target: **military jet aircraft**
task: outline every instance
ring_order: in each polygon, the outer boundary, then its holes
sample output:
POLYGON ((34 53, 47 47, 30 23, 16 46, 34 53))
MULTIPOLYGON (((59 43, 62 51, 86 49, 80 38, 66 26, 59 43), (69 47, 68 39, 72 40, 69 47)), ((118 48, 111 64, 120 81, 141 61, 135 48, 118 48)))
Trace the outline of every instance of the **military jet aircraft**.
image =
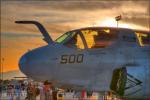
POLYGON ((46 45, 29 51, 22 56, 19 62, 19 67, 22 72, 29 77, 35 80, 40 81, 48 80, 55 84, 57 87, 66 88, 72 88, 78 90, 82 90, 83 88, 90 91, 95 91, 99 92, 104 91, 110 91, 115 94, 120 96, 133 98, 144 99, 150 99, 150 32, 123 28, 101 27, 89 27, 78 29, 72 30, 65 33, 54 41, 52 39, 46 30, 39 22, 35 21, 16 21, 16 23, 21 24, 32 24, 36 25, 44 37, 44 41, 48 44, 46 45))

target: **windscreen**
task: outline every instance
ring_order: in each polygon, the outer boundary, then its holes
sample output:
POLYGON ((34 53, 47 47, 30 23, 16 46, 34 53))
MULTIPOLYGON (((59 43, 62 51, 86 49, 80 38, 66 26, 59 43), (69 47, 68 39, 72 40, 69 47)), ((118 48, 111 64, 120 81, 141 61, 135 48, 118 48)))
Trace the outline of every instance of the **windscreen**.
POLYGON ((56 41, 58 43, 63 43, 63 45, 65 45, 67 47, 75 49, 84 49, 84 44, 80 35, 77 31, 71 31, 73 32, 68 32, 63 35, 54 41, 56 41))
POLYGON ((64 34, 55 40, 55 42, 60 43, 61 43, 70 37, 71 34, 68 32, 64 34))

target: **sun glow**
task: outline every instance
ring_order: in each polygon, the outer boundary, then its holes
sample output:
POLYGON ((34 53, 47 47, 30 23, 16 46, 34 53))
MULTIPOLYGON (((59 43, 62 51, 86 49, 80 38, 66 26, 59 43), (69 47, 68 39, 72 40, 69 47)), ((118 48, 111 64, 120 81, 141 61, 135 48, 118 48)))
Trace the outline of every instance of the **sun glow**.
MULTIPOLYGON (((97 25, 102 26, 113 27, 117 27, 117 22, 114 20, 116 19, 110 18, 108 19, 107 19, 97 23, 97 25)), ((132 27, 128 24, 126 24, 119 22, 118 27, 126 28, 130 28, 132 27)))

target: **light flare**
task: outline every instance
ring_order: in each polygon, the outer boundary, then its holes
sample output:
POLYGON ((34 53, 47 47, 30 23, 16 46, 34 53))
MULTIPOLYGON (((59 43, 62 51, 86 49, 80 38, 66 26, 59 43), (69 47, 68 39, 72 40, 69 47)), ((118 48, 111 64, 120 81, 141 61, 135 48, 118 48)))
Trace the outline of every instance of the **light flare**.
MULTIPOLYGON (((108 18, 106 19, 101 21, 97 21, 96 24, 96 26, 107 27, 117 27, 117 22, 114 18, 108 18)), ((149 31, 149 29, 142 26, 141 26, 134 24, 124 23, 121 19, 118 23, 119 23, 118 26, 120 28, 126 28, 135 29, 142 30, 149 31)))
MULTIPOLYGON (((114 20, 116 19, 110 18, 105 20, 104 20, 97 23, 98 26, 113 27, 117 27, 117 21, 114 20)), ((118 24, 119 23, 118 27, 125 28, 130 28, 132 27, 128 24, 121 23, 119 20, 118 24)))

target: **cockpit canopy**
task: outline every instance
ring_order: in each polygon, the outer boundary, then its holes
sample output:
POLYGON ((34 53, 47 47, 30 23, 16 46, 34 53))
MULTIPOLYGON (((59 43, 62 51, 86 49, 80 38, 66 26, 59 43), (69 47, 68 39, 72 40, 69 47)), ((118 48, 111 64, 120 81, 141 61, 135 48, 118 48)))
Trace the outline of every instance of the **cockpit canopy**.
POLYGON ((150 34, 147 33, 149 32, 137 31, 130 31, 129 29, 115 28, 98 28, 92 27, 94 28, 85 28, 71 31, 67 32, 57 39, 55 41, 58 43, 60 43, 70 48, 76 48, 80 49, 89 48, 104 48, 112 45, 120 38, 119 33, 124 33, 120 36, 124 39, 122 40, 128 42, 133 43, 137 43, 141 46, 150 46, 150 34), (126 31, 127 30, 129 31, 126 31))
POLYGON ((140 46, 150 46, 150 32, 148 33, 149 32, 145 32, 137 31, 136 34, 139 41, 140 46))

